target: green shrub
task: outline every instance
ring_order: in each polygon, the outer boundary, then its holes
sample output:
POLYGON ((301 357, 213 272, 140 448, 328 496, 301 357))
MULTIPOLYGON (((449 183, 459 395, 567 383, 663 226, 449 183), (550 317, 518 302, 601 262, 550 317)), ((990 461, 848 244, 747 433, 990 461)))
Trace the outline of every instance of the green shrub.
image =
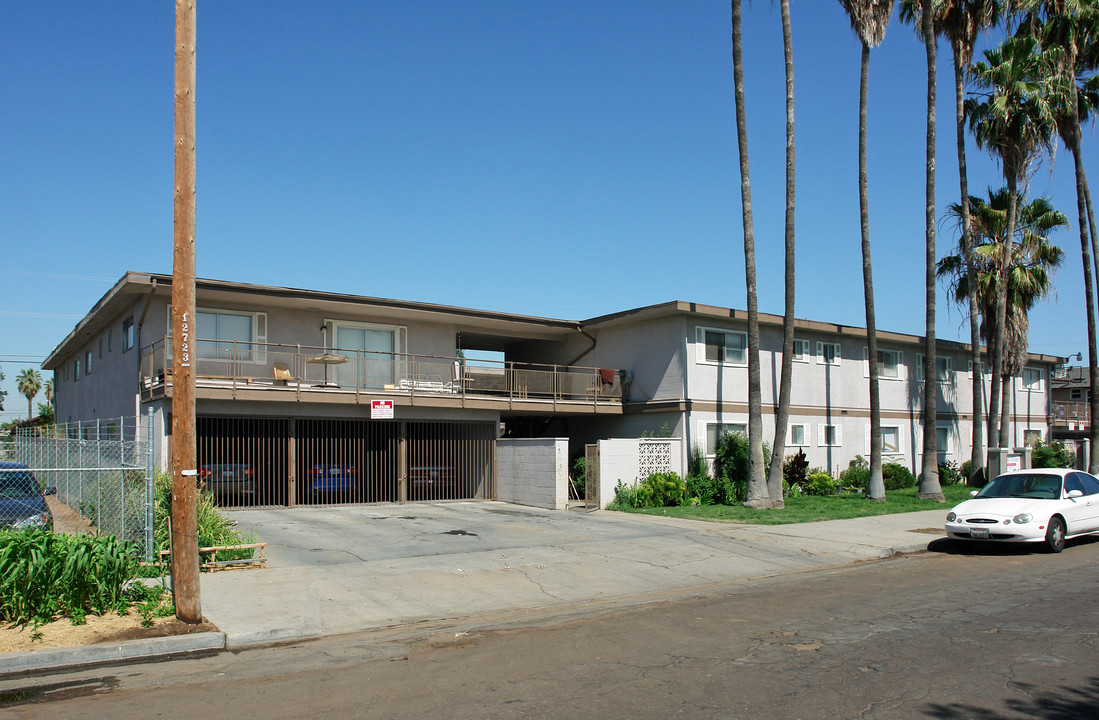
POLYGON ((586 491, 586 460, 585 456, 579 456, 574 461, 572 467, 572 480, 578 494, 578 499, 584 499, 586 491))
POLYGON ((857 455, 850 462, 848 468, 841 472, 839 480, 841 485, 848 488, 867 489, 869 484, 870 471, 869 468, 869 463, 862 455, 857 455))
MULTIPOLYGON (((715 453, 714 468, 718 491, 713 501, 717 504, 731 505, 745 500, 750 457, 748 437, 740 432, 726 432, 719 437, 715 453)), ((770 448, 764 443, 764 472, 770 461, 770 448)))
POLYGON ((684 504, 686 500, 686 482, 672 471, 671 473, 654 473, 636 485, 627 485, 619 479, 615 492, 615 498, 611 506, 617 508, 633 508, 672 507, 684 504))
POLYGON ((825 496, 834 494, 836 489, 836 485, 831 475, 826 472, 816 472, 809 475, 803 488, 804 494, 812 496, 825 496))
POLYGON ((906 467, 898 463, 893 462, 884 464, 882 468, 884 484, 887 491, 911 488, 916 486, 917 480, 914 474, 906 467))
POLYGON ((704 473, 700 474, 691 474, 685 479, 686 496, 693 504, 702 505, 710 505, 715 503, 715 496, 718 491, 716 485, 717 481, 712 477, 704 473))
MULTIPOLYGON (((196 511, 198 547, 226 546, 255 543, 254 537, 244 537, 217 506, 213 494, 208 490, 203 489, 198 491, 196 498, 196 511)), ((172 482, 170 476, 158 471, 154 477, 154 544, 159 558, 159 551, 170 549, 169 523, 171 515, 172 482)), ((252 549, 232 551, 218 551, 218 560, 231 560, 251 558, 255 553, 252 549)))
POLYGON ((1032 468, 1071 468, 1075 466, 1076 458, 1075 453, 1065 446, 1063 442, 1057 441, 1047 445, 1039 441, 1032 450, 1032 468))
POLYGON ((953 485, 958 483, 964 481, 965 477, 956 462, 948 460, 939 465, 938 471, 940 485, 953 485))
POLYGON ((0 620, 19 624, 47 622, 60 615, 80 620, 89 612, 100 614, 129 604, 124 595, 125 584, 133 578, 137 567, 137 547, 110 536, 70 536, 43 529, 30 529, 19 531, 0 531, 0 620))
POLYGON ((699 477, 709 475, 709 467, 703 447, 698 444, 694 444, 689 452, 688 467, 688 476, 695 476, 699 477))

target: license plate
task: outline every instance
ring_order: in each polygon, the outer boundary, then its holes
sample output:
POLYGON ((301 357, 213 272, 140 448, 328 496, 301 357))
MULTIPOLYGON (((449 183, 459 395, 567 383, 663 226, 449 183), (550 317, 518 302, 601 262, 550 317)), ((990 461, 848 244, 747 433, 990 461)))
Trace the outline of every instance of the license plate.
POLYGON ((983 539, 989 539, 989 530, 986 528, 971 528, 970 534, 972 538, 983 539))

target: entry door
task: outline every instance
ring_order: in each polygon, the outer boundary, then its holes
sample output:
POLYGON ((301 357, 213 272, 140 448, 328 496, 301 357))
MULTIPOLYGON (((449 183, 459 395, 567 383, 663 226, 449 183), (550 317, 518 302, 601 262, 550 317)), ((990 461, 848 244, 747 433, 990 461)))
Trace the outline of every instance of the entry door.
POLYGON ((585 510, 590 511, 600 509, 599 490, 600 486, 599 475, 599 444, 590 444, 585 446, 585 510))
POLYGON ((367 389, 382 389, 385 385, 394 383, 394 332, 390 330, 381 330, 364 327, 336 325, 336 348, 349 356, 351 362, 338 367, 337 374, 339 385, 350 385, 359 382, 367 389))

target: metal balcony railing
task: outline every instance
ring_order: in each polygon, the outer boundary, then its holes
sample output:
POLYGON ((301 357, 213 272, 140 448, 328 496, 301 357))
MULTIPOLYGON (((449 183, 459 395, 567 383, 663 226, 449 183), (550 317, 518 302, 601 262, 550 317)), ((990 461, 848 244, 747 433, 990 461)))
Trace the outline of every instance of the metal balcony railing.
POLYGON ((1083 401, 1055 402, 1051 403, 1050 414, 1051 423, 1056 426, 1090 424, 1090 404, 1083 401))
MULTIPOLYGON (((374 395, 395 394, 413 396, 496 398, 512 401, 527 400, 600 404, 622 403, 622 372, 612 369, 503 361, 468 360, 460 358, 298 345, 198 340, 196 344, 194 370, 197 387, 268 388, 274 392, 293 390, 299 400, 307 400, 310 393, 366 393, 374 395)), ((139 380, 142 393, 150 394, 167 391, 171 384, 170 341, 163 339, 141 349, 139 380)))

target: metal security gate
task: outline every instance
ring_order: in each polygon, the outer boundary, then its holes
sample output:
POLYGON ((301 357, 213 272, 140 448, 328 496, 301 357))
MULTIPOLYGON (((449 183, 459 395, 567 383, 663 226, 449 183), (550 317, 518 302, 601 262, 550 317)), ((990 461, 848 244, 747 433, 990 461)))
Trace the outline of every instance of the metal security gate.
POLYGON ((199 475, 204 487, 212 491, 218 504, 225 507, 288 506, 299 505, 493 499, 495 495, 495 426, 491 423, 420 422, 354 420, 198 417, 197 425, 199 475))
POLYGON ((599 444, 587 444, 585 448, 585 509, 589 511, 600 509, 599 490, 600 486, 599 475, 599 444))
POLYGON ((287 505, 289 468, 288 439, 290 435, 290 421, 283 419, 215 417, 197 417, 196 422, 196 443, 199 479, 202 486, 212 492, 218 505, 225 507, 273 506, 287 505))
POLYGON ((479 499, 491 499, 495 497, 495 426, 487 423, 411 423, 407 423, 407 500, 412 501, 479 499))

